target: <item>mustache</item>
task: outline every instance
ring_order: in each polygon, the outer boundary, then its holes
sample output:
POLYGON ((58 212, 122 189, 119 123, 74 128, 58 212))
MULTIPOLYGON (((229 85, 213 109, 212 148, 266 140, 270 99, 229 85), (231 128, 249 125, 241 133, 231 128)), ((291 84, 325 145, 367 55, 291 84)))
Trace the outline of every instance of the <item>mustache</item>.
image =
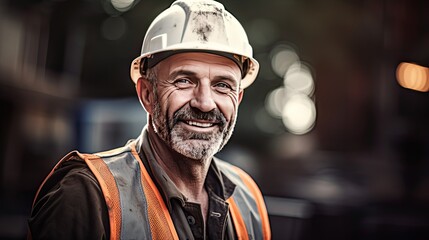
POLYGON ((215 121, 220 127, 224 127, 227 123, 225 116, 221 113, 219 109, 215 108, 209 112, 203 112, 196 108, 194 108, 188 105, 185 105, 180 109, 173 114, 172 125, 173 126, 183 119, 194 119, 198 120, 215 121))

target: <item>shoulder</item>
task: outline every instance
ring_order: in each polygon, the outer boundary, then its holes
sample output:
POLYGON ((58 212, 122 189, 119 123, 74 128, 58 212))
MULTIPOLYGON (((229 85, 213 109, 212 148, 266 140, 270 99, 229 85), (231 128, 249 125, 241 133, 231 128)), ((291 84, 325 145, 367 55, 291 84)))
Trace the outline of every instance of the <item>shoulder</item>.
POLYGON ((91 186, 96 189, 100 190, 98 186, 98 183, 94 175, 88 167, 86 163, 77 155, 72 155, 68 154, 69 159, 65 160, 64 158, 59 162, 45 180, 40 189, 39 193, 39 197, 48 194, 50 191, 55 190, 62 192, 62 190, 68 190, 79 191, 80 188, 91 186))
POLYGON ((41 186, 35 200, 32 212, 33 215, 44 206, 46 202, 55 203, 59 200, 61 200, 61 204, 71 204, 76 200, 80 202, 88 197, 87 194, 89 192, 94 193, 92 195, 99 193, 101 194, 101 190, 95 177, 84 161, 77 158, 73 158, 58 165, 55 168, 49 175, 41 186))
POLYGON ((69 238, 84 238, 96 235, 105 237, 108 224, 107 209, 104 198, 98 183, 94 175, 85 163, 79 157, 73 157, 57 166, 42 185, 35 200, 29 221, 29 227, 34 239, 41 238, 56 238, 60 239, 69 238))

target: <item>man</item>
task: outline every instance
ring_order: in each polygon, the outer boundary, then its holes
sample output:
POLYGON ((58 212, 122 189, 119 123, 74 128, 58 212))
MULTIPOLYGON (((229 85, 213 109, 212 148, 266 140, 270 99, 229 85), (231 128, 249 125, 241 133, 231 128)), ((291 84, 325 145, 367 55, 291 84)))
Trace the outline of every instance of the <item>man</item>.
POLYGON ((259 66, 252 56, 252 49, 242 26, 220 3, 210 0, 179 1, 175 2, 155 19, 147 31, 143 44, 141 56, 134 60, 131 67, 131 76, 136 85, 138 97, 148 114, 148 123, 137 140, 132 140, 124 147, 106 152, 94 154, 84 154, 74 151, 65 156, 54 168, 40 188, 36 196, 29 222, 29 236, 35 239, 233 239, 270 239, 270 228, 265 205, 259 189, 250 177, 240 169, 213 157, 226 144, 232 133, 236 121, 238 106, 243 96, 243 90, 255 80, 259 66))

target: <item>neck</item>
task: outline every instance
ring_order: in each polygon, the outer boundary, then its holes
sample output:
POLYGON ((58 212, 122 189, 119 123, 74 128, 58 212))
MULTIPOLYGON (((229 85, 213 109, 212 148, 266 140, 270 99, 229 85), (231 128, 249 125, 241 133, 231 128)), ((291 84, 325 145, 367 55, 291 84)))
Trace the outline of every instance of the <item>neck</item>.
POLYGON ((202 204, 206 204, 208 200, 207 193, 204 187, 204 184, 211 160, 199 160, 187 158, 174 150, 163 140, 162 140, 154 130, 152 124, 148 124, 148 135, 156 160, 181 192, 190 202, 194 202, 202 204))

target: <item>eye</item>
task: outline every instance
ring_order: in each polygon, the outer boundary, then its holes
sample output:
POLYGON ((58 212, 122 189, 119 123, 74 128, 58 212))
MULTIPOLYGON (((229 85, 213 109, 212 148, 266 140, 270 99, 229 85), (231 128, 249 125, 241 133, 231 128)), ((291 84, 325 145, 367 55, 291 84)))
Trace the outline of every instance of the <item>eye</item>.
POLYGON ((214 85, 214 87, 215 87, 217 91, 224 93, 227 93, 234 89, 228 84, 224 82, 220 82, 214 85))
POLYGON ((185 78, 179 78, 174 81, 174 85, 179 88, 186 88, 192 85, 193 84, 189 79, 185 78))

